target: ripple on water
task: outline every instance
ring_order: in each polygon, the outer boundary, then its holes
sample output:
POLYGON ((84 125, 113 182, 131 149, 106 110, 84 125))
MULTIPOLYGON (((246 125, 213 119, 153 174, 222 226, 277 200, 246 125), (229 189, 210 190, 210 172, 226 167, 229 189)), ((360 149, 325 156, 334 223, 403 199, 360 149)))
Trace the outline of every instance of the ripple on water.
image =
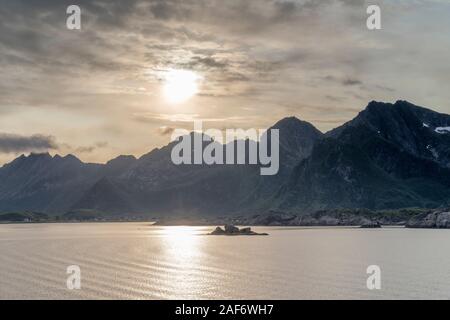
POLYGON ((0 298, 17 299, 256 299, 361 299, 448 298, 450 255, 450 230, 430 230, 386 229, 374 230, 319 228, 257 228, 262 232, 270 232, 270 237, 221 237, 203 236, 212 228, 196 227, 156 227, 141 223, 129 223, 115 224, 92 224, 0 225, 0 298), (366 287, 366 267, 372 264, 378 264, 382 270, 382 291, 369 291, 366 287), (66 268, 70 265, 80 265, 82 272, 82 290, 71 290, 66 289, 66 268))

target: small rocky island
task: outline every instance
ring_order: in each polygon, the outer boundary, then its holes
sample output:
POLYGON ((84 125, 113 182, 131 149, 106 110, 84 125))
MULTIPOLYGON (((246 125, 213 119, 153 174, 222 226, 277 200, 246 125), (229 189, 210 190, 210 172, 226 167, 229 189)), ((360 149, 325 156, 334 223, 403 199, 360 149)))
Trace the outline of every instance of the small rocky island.
POLYGON ((211 233, 208 235, 214 235, 235 236, 266 236, 269 234, 265 233, 257 233, 251 230, 251 228, 249 227, 239 229, 239 228, 233 225, 225 225, 225 228, 223 229, 220 227, 218 227, 211 233))
POLYGON ((372 221, 365 223, 360 226, 360 228, 371 229, 381 228, 383 226, 377 221, 372 221))

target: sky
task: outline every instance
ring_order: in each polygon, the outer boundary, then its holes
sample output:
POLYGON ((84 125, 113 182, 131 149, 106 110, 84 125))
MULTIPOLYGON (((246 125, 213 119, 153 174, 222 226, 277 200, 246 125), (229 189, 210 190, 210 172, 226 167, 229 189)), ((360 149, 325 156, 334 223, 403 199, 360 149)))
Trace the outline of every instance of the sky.
POLYGON ((389 0, 383 1, 341 0, 102 0, 0 0, 0 166, 23 153, 48 151, 54 154, 73 154, 87 162, 105 162, 121 154, 131 154, 138 157, 169 142, 172 131, 178 128, 193 129, 193 120, 202 120, 205 128, 268 128, 283 117, 294 116, 311 123, 324 132, 340 125, 353 118, 372 100, 391 102, 404 100, 445 113, 450 113, 450 0, 389 0), (382 30, 368 30, 366 26, 368 4, 381 6, 382 30), (81 30, 68 30, 66 8, 73 3, 81 7, 81 30), (179 98, 180 90, 189 90, 179 98))

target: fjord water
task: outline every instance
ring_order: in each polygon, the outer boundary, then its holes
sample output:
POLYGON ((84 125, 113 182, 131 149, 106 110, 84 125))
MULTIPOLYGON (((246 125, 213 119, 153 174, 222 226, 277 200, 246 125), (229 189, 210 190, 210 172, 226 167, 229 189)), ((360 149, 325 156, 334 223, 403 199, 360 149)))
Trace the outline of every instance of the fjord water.
POLYGON ((0 225, 0 299, 384 299, 445 299, 450 298, 450 230, 418 230, 399 228, 368 229, 348 228, 256 228, 255 231, 271 233, 266 237, 238 237, 206 236, 212 227, 159 227, 144 223, 92 223, 88 224, 30 224, 0 225), (382 273, 382 289, 370 291, 366 286, 366 268, 370 265, 380 265, 382 273), (66 268, 72 264, 81 267, 81 290, 68 290, 66 286, 66 268))

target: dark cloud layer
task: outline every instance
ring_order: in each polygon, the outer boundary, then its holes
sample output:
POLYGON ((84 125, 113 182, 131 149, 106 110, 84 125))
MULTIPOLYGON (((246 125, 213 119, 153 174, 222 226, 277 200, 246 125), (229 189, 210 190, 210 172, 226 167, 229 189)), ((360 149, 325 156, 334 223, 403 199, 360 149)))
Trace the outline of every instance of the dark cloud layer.
POLYGON ((97 151, 108 146, 108 143, 106 142, 98 142, 93 145, 77 147, 75 150, 76 153, 92 153, 97 151))
MULTIPOLYGON (((76 152, 89 161, 105 161, 118 153, 141 154, 166 143, 172 129, 180 127, 180 121, 162 117, 143 122, 136 114, 171 114, 182 120, 187 114, 196 114, 203 119, 225 119, 221 126, 267 127, 283 117, 294 115, 313 122, 324 131, 351 118, 371 100, 410 100, 418 104, 436 106, 442 112, 450 112, 448 86, 450 79, 450 3, 443 0, 379 0, 375 1, 353 0, 51 0, 0 0, 0 128, 5 132, 20 132, 24 137, 16 137, 16 142, 33 141, 32 133, 37 132, 49 134, 61 141, 58 152, 76 152), (179 106, 169 105, 162 94, 165 72, 171 69, 187 69, 198 74, 200 79, 199 92, 194 98, 179 106), (366 27, 367 4, 381 4, 384 29, 369 32, 366 27), (66 8, 73 3, 81 7, 82 29, 73 31, 66 29, 66 8), (96 140, 107 141, 108 145, 96 145, 96 140)), ((28 149, 4 142, 1 153, 28 149)), ((53 139, 42 142, 38 147, 44 150, 57 147, 53 139)), ((37 147, 30 142, 29 148, 37 147)))
POLYGON ((57 144, 54 137, 50 136, 38 135, 29 136, 29 137, 17 135, 12 134, 0 133, 0 153, 13 153, 24 152, 43 151, 47 151, 58 148, 57 144))

